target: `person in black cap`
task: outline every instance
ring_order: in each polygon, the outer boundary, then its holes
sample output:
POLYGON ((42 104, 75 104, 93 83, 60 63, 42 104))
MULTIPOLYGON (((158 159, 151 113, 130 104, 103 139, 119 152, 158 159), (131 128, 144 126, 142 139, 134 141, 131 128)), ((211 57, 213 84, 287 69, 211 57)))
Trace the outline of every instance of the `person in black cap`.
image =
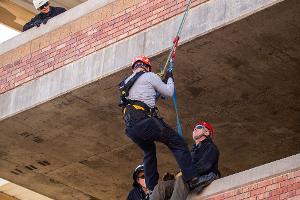
POLYGON ((127 199, 128 200, 149 200, 149 195, 148 190, 146 186, 144 172, 144 165, 138 165, 134 171, 133 174, 132 179, 133 177, 133 185, 132 183, 133 188, 129 193, 127 199))

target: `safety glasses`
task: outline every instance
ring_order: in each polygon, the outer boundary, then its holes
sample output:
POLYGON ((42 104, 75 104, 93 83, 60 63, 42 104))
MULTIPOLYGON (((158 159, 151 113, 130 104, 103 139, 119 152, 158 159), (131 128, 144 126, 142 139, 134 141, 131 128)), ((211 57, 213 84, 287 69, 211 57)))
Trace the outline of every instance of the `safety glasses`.
POLYGON ((204 129, 206 127, 202 125, 196 125, 195 127, 195 131, 197 129, 204 129))
POLYGON ((137 177, 140 179, 145 179, 145 176, 143 175, 137 177))
POLYGON ((42 10, 43 9, 49 5, 49 2, 46 2, 46 3, 41 6, 40 6, 38 10, 42 10))

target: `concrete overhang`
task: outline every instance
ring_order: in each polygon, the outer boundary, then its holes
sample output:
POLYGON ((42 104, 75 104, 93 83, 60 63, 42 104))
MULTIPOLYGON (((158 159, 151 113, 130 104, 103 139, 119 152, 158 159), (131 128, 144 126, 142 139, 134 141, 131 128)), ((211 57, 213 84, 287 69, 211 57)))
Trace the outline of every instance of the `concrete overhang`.
MULTIPOLYGON (((228 1, 214 0, 192 9, 186 24, 182 38, 183 42, 177 51, 175 71, 175 77, 180 114, 184 131, 184 136, 191 145, 191 131, 192 123, 201 119, 211 122, 214 126, 216 135, 215 140, 221 151, 220 168, 223 175, 225 176, 295 154, 300 152, 299 82, 300 46, 300 4, 297 0, 275 1, 228 1)), ((167 50, 182 17, 178 16, 171 19, 101 50, 5 93, 0 96, 1 121, 0 126, 0 176, 55 199, 123 199, 130 188, 130 175, 133 168, 142 161, 142 153, 124 134, 121 111, 117 106, 118 97, 117 84, 130 71, 126 69, 132 57, 141 53, 152 56, 153 64, 156 68, 165 60, 167 50)), ((163 145, 158 145, 159 170, 177 171, 177 167, 169 151, 163 145)), ((171 100, 159 101, 160 111, 165 119, 175 128, 175 118, 171 100)))

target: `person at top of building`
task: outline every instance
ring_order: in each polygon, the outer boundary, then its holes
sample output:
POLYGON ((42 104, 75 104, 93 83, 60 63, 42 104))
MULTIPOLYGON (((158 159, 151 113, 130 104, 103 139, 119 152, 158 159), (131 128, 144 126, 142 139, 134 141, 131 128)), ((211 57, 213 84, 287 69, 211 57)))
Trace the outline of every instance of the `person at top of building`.
POLYGON ((30 29, 34 27, 38 27, 42 24, 46 24, 48 21, 50 19, 66 11, 66 9, 61 7, 56 7, 50 6, 50 2, 47 0, 33 0, 33 4, 34 6, 40 13, 38 14, 27 23, 23 26, 23 32, 30 29))

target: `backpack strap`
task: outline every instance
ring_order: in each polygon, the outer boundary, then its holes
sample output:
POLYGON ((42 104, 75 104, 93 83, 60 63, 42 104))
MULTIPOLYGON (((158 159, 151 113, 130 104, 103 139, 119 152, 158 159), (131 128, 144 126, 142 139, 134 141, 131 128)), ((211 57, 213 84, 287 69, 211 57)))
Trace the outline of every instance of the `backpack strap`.
POLYGON ((141 72, 136 73, 126 84, 125 82, 126 78, 119 84, 120 96, 120 101, 119 106, 122 107, 127 105, 128 103, 128 101, 126 97, 128 97, 129 93, 129 91, 134 84, 137 79, 146 72, 141 71, 141 72))

